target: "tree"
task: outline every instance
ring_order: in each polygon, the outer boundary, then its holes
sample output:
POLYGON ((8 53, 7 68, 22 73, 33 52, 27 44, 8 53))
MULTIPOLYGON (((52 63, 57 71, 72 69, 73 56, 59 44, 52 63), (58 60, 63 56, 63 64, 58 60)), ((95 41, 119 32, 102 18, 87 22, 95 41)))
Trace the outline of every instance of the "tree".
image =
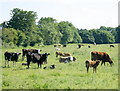
POLYGON ((18 37, 17 36, 18 34, 16 30, 12 28, 4 28, 2 31, 2 42, 5 43, 9 43, 7 44, 11 43, 16 45, 17 43, 18 37))
POLYGON ((43 44, 48 45, 52 44, 59 43, 61 38, 61 34, 58 30, 58 24, 56 20, 57 19, 54 19, 50 17, 47 17, 43 18, 43 17, 39 20, 38 25, 39 30, 41 33, 41 35, 43 39, 43 44))
POLYGON ((120 43, 120 25, 116 28, 117 34, 117 41, 115 42, 120 43))
POLYGON ((110 43, 114 43, 115 41, 114 36, 110 33, 112 32, 108 31, 100 30, 100 31, 96 29, 94 29, 90 31, 92 32, 95 39, 95 42, 99 44, 101 44, 106 43, 104 44, 110 43))
POLYGON ((37 16, 36 12, 30 11, 25 11, 18 8, 14 8, 11 12, 13 13, 11 13, 12 17, 11 15, 12 18, 8 21, 8 26, 9 28, 13 28, 17 30, 20 30, 25 32, 28 31, 29 32, 33 30, 35 25, 35 22, 37 18, 37 16))
POLYGON ((83 41, 83 43, 91 43, 95 42, 95 40, 91 31, 84 29, 79 30, 78 32, 81 37, 83 41))
POLYGON ((67 21, 63 21, 58 24, 58 28, 62 35, 61 40, 60 44, 61 43, 64 44, 71 43, 82 42, 82 40, 77 31, 77 30, 73 25, 73 24, 67 21))

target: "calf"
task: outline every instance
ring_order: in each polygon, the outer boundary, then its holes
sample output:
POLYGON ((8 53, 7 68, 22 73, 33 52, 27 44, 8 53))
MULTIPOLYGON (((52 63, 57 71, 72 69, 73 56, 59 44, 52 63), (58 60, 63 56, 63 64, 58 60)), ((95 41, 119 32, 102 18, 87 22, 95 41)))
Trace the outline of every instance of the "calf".
POLYGON ((44 62, 47 60, 48 55, 51 55, 48 53, 40 54, 36 53, 32 53, 28 52, 27 56, 26 54, 27 58, 27 65, 29 69, 30 62, 37 63, 38 64, 38 68, 39 68, 39 64, 41 69, 43 63, 44 62))
POLYGON ((95 70, 95 73, 98 65, 99 65, 100 61, 96 61, 86 60, 85 62, 87 70, 87 74, 89 70, 89 67, 93 67, 93 74, 95 70))
POLYGON ((6 66, 6 62, 8 62, 8 68, 9 66, 9 61, 13 61, 13 65, 14 67, 14 63, 15 65, 18 60, 19 56, 21 53, 11 52, 6 52, 4 53, 5 59, 5 68, 6 66))

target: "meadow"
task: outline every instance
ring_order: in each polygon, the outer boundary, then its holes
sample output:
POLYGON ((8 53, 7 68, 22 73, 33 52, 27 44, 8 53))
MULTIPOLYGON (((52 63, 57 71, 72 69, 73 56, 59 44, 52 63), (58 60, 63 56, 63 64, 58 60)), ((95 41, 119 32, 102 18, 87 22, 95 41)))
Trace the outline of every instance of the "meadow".
POLYGON ((96 45, 88 44, 83 44, 86 45, 78 49, 77 46, 77 44, 68 44, 66 48, 60 47, 60 52, 66 52, 70 53, 75 57, 77 58, 77 61, 68 63, 59 63, 59 58, 56 58, 55 53, 56 52, 54 46, 52 45, 44 46, 40 46, 28 47, 25 49, 33 48, 42 49, 42 52, 40 53, 44 53, 46 52, 51 54, 48 57, 48 63, 42 65, 42 69, 38 69, 37 64, 30 63, 30 69, 25 69, 28 67, 20 64, 27 62, 25 58, 23 62, 22 60, 22 56, 20 56, 18 62, 17 62, 15 67, 14 68, 11 61, 10 66, 11 67, 4 67, 4 60, 5 62, 4 55, 3 55, 5 51, 16 52, 23 52, 20 50, 24 49, 22 47, 11 49, 13 48, 9 49, 3 48, 2 51, 2 59, 0 60, 2 63, 0 66, 2 69, 2 89, 118 89, 118 44, 112 44, 116 47, 112 48, 110 48, 109 44, 96 45), (110 56, 114 63, 115 64, 111 67, 108 62, 107 64, 106 62, 106 66, 102 65, 103 66, 99 65, 97 69, 97 73, 93 73, 93 69, 91 67, 88 74, 85 66, 85 62, 87 59, 91 59, 90 51, 96 51, 107 52, 110 56), (43 69, 44 66, 48 66, 52 64, 54 64, 56 65, 56 69, 43 69), (92 48, 88 48, 88 45, 92 46, 90 47, 92 48))

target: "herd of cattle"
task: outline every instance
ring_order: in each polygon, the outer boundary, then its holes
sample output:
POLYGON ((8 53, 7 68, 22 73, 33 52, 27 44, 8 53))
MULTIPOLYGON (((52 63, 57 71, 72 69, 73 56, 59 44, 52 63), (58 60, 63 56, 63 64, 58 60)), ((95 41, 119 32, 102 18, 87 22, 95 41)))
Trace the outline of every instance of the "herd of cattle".
MULTIPOLYGON (((47 64, 47 59, 50 54, 51 53, 45 53, 43 54, 39 53, 43 50, 37 49, 22 49, 22 62, 26 56, 27 62, 28 63, 22 63, 22 65, 26 65, 29 68, 31 62, 36 63, 37 63, 39 69, 39 65, 41 69, 42 68, 42 64, 47 64)), ((101 62, 101 66, 103 63, 105 66, 105 62, 108 62, 110 65, 111 67, 113 64, 113 62, 110 57, 106 52, 102 52, 92 51, 91 54, 91 60, 86 60, 85 63, 87 69, 87 73, 89 71, 89 67, 93 67, 93 72, 96 72, 96 70, 100 62, 101 62)), ((4 54, 5 58, 5 68, 7 63, 9 68, 9 62, 12 61, 13 61, 13 66, 15 65, 18 60, 19 56, 20 54, 21 56, 21 53, 11 52, 6 51, 4 54)), ((76 61, 77 59, 78 58, 74 57, 69 53, 64 53, 56 51, 55 53, 57 58, 58 56, 59 58, 59 62, 62 62, 67 63, 72 61, 76 61)), ((47 68, 53 69, 57 66, 53 64, 54 65, 51 65, 48 67, 47 66, 42 69, 45 69, 47 68)), ((78 45, 78 49, 79 48, 84 45, 78 45)), ((110 44, 110 47, 114 47, 113 45, 111 46, 110 44)), ((66 47, 66 45, 62 46, 65 47, 66 47)), ((90 47, 91 46, 87 47, 90 48, 90 47)), ((54 47, 56 47, 55 45, 54 47)))

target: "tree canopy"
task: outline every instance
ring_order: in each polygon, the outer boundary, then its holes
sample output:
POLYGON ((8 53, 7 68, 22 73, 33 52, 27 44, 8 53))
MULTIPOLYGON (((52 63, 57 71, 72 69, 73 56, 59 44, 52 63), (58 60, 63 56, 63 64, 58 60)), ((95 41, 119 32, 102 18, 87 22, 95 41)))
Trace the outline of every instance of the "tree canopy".
POLYGON ((40 44, 49 45, 59 43, 63 44, 74 43, 94 43, 94 42, 98 44, 109 43, 119 43, 120 41, 120 26, 119 26, 116 28, 102 26, 98 29, 89 29, 91 30, 83 29, 77 29, 71 22, 67 21, 61 21, 59 22, 55 19, 51 17, 42 17, 36 24, 37 14, 37 13, 33 11, 28 11, 21 9, 17 8, 13 8, 15 9, 11 10, 11 19, 8 21, 4 21, 0 26, 2 26, 2 34, 3 46, 9 45, 22 46, 33 46, 36 44, 40 44))

